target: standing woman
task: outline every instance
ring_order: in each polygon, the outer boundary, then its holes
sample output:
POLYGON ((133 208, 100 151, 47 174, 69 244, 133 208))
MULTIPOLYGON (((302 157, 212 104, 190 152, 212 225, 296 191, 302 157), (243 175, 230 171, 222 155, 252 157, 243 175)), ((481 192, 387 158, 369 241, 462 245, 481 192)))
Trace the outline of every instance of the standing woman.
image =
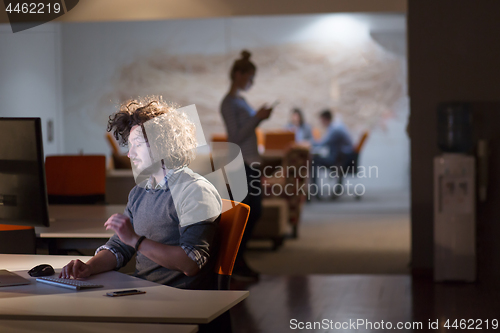
POLYGON ((251 54, 245 50, 241 52, 241 58, 234 61, 230 73, 231 85, 229 91, 221 103, 221 112, 225 125, 228 136, 228 141, 237 144, 241 149, 244 161, 248 187, 248 195, 242 202, 250 206, 250 214, 238 253, 232 275, 237 279, 251 281, 258 280, 259 274, 251 269, 247 264, 244 258, 247 243, 251 236, 254 227, 261 214, 261 196, 260 173, 259 168, 261 160, 258 150, 257 139, 255 132, 256 127, 264 120, 270 117, 272 108, 262 107, 256 112, 239 93, 243 91, 249 90, 252 85, 256 71, 256 67, 250 60, 251 54))

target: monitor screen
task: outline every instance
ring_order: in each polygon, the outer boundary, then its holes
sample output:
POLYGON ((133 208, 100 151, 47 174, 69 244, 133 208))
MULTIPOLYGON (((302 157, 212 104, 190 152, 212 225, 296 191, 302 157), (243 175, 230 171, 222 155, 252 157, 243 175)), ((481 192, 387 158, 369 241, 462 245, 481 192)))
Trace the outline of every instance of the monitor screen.
POLYGON ((41 118, 0 118, 0 224, 35 226, 49 226, 43 147, 42 141, 41 118))

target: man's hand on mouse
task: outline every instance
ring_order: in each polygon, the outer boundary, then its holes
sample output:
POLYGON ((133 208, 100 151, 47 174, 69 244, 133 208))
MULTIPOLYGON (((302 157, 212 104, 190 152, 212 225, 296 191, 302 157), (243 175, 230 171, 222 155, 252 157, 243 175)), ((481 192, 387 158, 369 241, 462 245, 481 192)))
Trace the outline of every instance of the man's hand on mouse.
POLYGON ((85 278, 90 276, 91 275, 91 271, 90 266, 77 259, 78 260, 73 260, 65 266, 62 269, 59 275, 59 278, 63 278, 68 279, 72 277, 77 278, 85 278))
POLYGON ((129 218, 122 214, 117 213, 111 216, 104 224, 107 230, 113 230, 117 235, 121 241, 130 246, 134 247, 139 237, 135 232, 129 218))

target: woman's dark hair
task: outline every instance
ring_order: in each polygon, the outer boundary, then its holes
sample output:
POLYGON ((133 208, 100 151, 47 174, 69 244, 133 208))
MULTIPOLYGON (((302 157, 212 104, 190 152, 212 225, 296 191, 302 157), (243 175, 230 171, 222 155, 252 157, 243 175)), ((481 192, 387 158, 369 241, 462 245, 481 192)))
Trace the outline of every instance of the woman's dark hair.
POLYGON ((247 73, 250 71, 256 71, 256 66, 250 60, 251 54, 248 50, 245 50, 241 51, 241 58, 234 61, 230 72, 230 76, 231 80, 234 80, 235 73, 238 72, 243 73, 247 73))
POLYGON ((109 116, 107 131, 112 132, 115 139, 119 141, 120 145, 125 146, 127 145, 131 129, 136 125, 141 125, 151 119, 170 111, 170 110, 164 107, 162 99, 154 96, 138 100, 130 100, 124 103, 120 106, 120 110, 109 116))
POLYGON ((295 108, 292 110, 292 114, 297 114, 299 117, 299 124, 301 128, 304 124, 304 118, 303 113, 300 108, 295 108))

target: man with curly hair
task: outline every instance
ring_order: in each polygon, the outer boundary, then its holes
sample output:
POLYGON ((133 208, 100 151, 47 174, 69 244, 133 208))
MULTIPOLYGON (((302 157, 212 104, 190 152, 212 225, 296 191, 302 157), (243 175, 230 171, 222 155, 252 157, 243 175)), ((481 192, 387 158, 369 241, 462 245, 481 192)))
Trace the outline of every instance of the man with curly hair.
POLYGON ((213 269, 216 257, 216 238, 222 205, 221 199, 216 189, 208 180, 192 171, 187 167, 195 156, 194 151, 196 147, 195 126, 183 112, 177 111, 159 98, 150 97, 143 100, 136 100, 123 104, 119 111, 110 116, 107 129, 124 145, 129 144, 129 154, 137 185, 131 190, 124 214, 114 214, 104 224, 107 230, 112 229, 115 233, 106 244, 98 248, 94 257, 86 263, 76 260, 72 261, 63 268, 60 277, 65 278, 80 278, 123 267, 136 254, 136 276, 158 283, 180 288, 193 289, 212 289, 215 285, 213 269))

